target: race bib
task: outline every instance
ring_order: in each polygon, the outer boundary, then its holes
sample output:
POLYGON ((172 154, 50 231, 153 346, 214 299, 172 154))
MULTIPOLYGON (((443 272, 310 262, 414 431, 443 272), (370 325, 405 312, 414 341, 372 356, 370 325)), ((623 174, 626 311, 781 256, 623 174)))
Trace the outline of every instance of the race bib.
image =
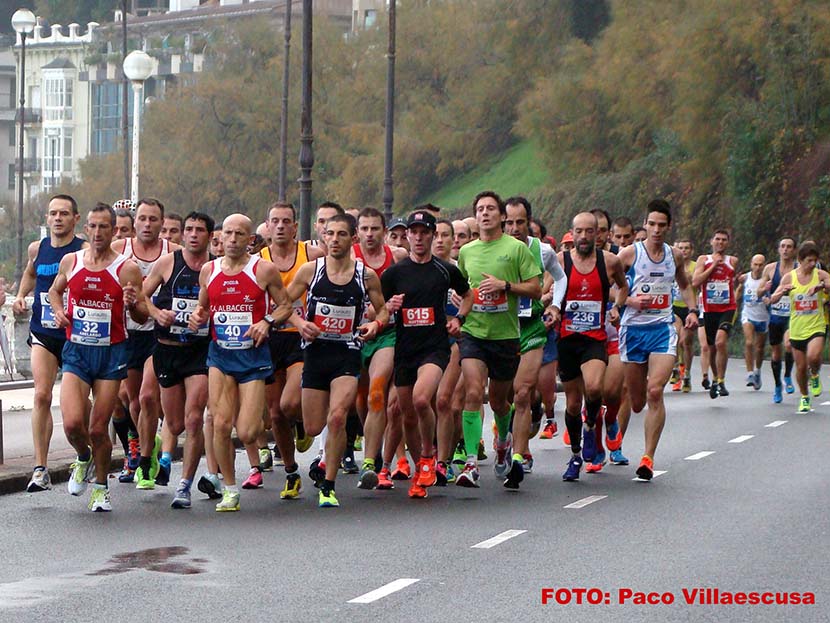
POLYGON ((434 311, 433 307, 424 307, 420 308, 407 308, 401 309, 402 321, 404 327, 416 327, 433 326, 435 322, 434 311))
POLYGON ((593 330, 597 330, 601 328, 601 317, 602 301, 584 300, 586 301, 569 301, 566 306, 565 313, 565 321, 567 329, 573 332, 584 332, 593 330))
MULTIPOLYGON (((59 328, 49 301, 48 292, 40 292, 41 312, 41 316, 40 323, 43 328, 50 329, 57 329, 59 328)), ((66 294, 64 294, 64 307, 66 307, 66 294)))
POLYGON ((495 313, 508 311, 507 295, 505 291, 494 293, 482 294, 478 288, 473 288, 473 300, 472 311, 486 313, 495 313))
POLYGON ((770 309, 770 315, 784 318, 788 318, 790 315, 791 306, 790 304, 790 300, 788 296, 784 296, 776 303, 771 304, 770 309))
POLYGON ((643 305, 642 310, 645 313, 657 314, 662 313, 669 309, 672 303, 671 284, 667 283, 644 283, 640 285, 638 294, 650 295, 650 300, 643 305))
POLYGON ((521 318, 530 318, 532 315, 532 300, 528 297, 520 297, 519 300, 518 316, 521 318))
POLYGON ((72 325, 70 337, 70 341, 74 343, 95 346, 109 346, 111 338, 111 310, 74 306, 73 310, 72 325))
POLYGON ((325 304, 318 304, 315 312, 314 323, 322 332, 316 339, 321 340, 343 342, 348 342, 353 339, 354 329, 354 322, 355 308, 352 306, 341 306, 325 304))
MULTIPOLYGON (((301 297, 292 303, 292 314, 297 316, 303 319, 305 318, 305 306, 301 297)), ((279 326, 279 330, 290 329, 294 327, 286 321, 279 326)))
POLYGON ((709 281, 706 286, 707 304, 720 305, 730 304, 730 295, 729 282, 723 281, 709 281))
POLYGON ((171 334, 175 335, 190 334, 202 337, 207 336, 209 328, 208 324, 201 325, 195 332, 189 330, 187 325, 190 319, 191 315, 198 305, 198 300, 194 299, 180 298, 173 297, 172 302, 172 309, 175 313, 175 319, 169 330, 171 334))
POLYGON ((751 289, 745 289, 743 299, 744 304, 752 305, 758 303, 759 301, 757 294, 757 292, 751 289))
POLYGON ((252 324, 252 312, 215 312, 213 319, 217 344, 222 348, 231 350, 246 349, 252 348, 254 344, 252 337, 243 337, 250 328, 252 324))
POLYGON ((819 310, 818 302, 818 298, 816 295, 810 296, 804 294, 800 294, 795 297, 792 308, 794 314, 797 316, 817 314, 819 310))

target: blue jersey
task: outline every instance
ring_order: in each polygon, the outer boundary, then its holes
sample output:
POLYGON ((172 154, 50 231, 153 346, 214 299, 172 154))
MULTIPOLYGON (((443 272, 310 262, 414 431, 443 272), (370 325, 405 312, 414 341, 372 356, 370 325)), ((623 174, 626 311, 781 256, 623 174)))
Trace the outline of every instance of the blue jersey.
POLYGON ((33 263, 36 275, 32 313, 30 324, 31 331, 59 339, 66 339, 65 330, 57 327, 51 307, 48 300, 48 291, 58 273, 61 260, 66 255, 80 250, 85 242, 76 235, 69 244, 56 248, 51 245, 51 237, 46 237, 41 241, 37 255, 33 263))

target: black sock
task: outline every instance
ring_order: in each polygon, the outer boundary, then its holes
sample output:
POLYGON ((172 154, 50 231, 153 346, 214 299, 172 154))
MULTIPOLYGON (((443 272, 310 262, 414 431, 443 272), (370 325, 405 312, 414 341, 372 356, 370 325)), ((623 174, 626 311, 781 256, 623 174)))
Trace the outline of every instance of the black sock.
POLYGON ((585 402, 586 406, 586 423, 589 428, 593 428, 596 424, 597 417, 602 405, 602 399, 590 400, 586 398, 585 402))
POLYGON ((353 455, 355 441, 360 432, 360 420, 356 413, 350 413, 347 418, 346 423, 346 454, 349 455, 349 454, 353 455))
POLYGON ((581 449, 582 423, 580 415, 572 415, 566 411, 565 414, 565 423, 569 434, 571 447, 574 454, 580 453, 581 449))
POLYGON ((785 377, 792 377, 792 371, 794 364, 794 360, 793 355, 789 352, 785 352, 785 377))
POLYGON ((302 419, 300 419, 295 422, 295 427, 297 435, 298 438, 302 438, 306 436, 302 419))
POLYGON ((114 429, 118 438, 122 444, 125 455, 129 453, 129 429, 130 419, 129 416, 121 419, 112 419, 114 429))
POLYGON ((779 359, 778 361, 773 360, 771 363, 771 367, 774 379, 775 384, 776 388, 781 386, 781 379, 782 363, 779 359))
POLYGON ((292 474, 297 472, 298 470, 298 464, 295 463, 293 466, 285 466, 285 470, 286 474, 292 474))
POLYGON ((326 494, 334 492, 335 488, 335 481, 331 480, 325 479, 321 486, 321 490, 326 494))
POLYGON ((87 448, 86 452, 83 454, 78 454, 78 460, 82 462, 85 462, 90 460, 91 456, 91 449, 87 448))
POLYGON ((151 466, 151 457, 140 456, 140 460, 139 467, 143 469, 145 473, 145 475, 149 475, 149 473, 151 466))

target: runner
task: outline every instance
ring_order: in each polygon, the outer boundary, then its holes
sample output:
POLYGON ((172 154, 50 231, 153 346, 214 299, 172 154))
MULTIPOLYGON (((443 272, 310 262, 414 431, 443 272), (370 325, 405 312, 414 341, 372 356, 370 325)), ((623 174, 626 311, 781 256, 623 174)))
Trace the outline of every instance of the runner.
POLYGON ((134 237, 135 233, 134 224, 134 217, 132 211, 122 208, 116 211, 116 229, 114 239, 121 240, 134 237))
MULTIPOLYGON (((790 297, 782 296, 780 300, 770 305, 769 338, 769 343, 771 347, 771 367, 775 384, 773 400, 776 404, 783 402, 781 377, 782 367, 782 354, 784 354, 784 385, 787 393, 791 395, 795 391, 791 378, 794 361, 788 333, 790 314, 790 297)), ((795 261, 796 247, 795 238, 785 237, 780 240, 778 247, 779 260, 766 265, 763 274, 758 290, 758 297, 769 295, 777 290, 780 284, 782 276, 792 271, 798 265, 795 261)))
POLYGON ((801 396, 797 413, 808 413, 812 411, 810 393, 814 397, 820 396, 822 391, 820 376, 821 360, 825 342, 826 324, 824 309, 830 287, 830 275, 825 271, 817 268, 819 249, 813 242, 807 241, 800 245, 798 251, 798 267, 783 276, 780 284, 771 297, 771 301, 774 305, 784 296, 789 296, 791 313, 789 323, 790 341, 795 359, 796 377, 801 396), (809 375, 809 394, 808 391, 808 371, 809 375))
POLYGON ((224 256, 224 251, 222 241, 222 224, 217 224, 215 227, 211 237, 210 248, 210 254, 219 259, 224 256))
POLYGON ((623 248, 629 246, 634 243, 634 229, 633 224, 630 218, 623 216, 614 220, 612 227, 612 234, 611 238, 612 242, 620 248, 623 248))
POLYGON ((308 435, 317 436, 326 425, 328 429, 325 452, 326 462, 318 467, 325 470, 325 477, 320 484, 318 505, 322 507, 340 506, 335 494, 335 481, 345 447, 345 426, 347 415, 355 400, 357 392, 357 378, 361 371, 360 348, 363 339, 372 339, 389 318, 376 273, 351 257, 352 241, 356 228, 354 218, 338 214, 329 219, 324 232, 328 255, 300 267, 288 289, 288 299, 296 300, 307 293, 307 317, 292 316, 291 321, 299 330, 303 339, 304 365, 302 380, 302 406, 304 427, 308 435), (375 320, 359 325, 367 295, 375 311, 375 320))
MULTIPOLYGON (((536 389, 543 358, 543 352, 548 339, 548 329, 542 317, 547 314, 551 326, 560 321, 560 306, 567 287, 566 277, 555 255, 550 248, 529 235, 529 223, 532 218, 531 204, 526 198, 518 196, 506 199, 505 233, 526 245, 541 273, 540 280, 543 292, 549 292, 554 285, 551 301, 546 309, 541 300, 535 301, 527 297, 520 297, 518 310, 520 329, 520 361, 513 385, 513 401, 514 409, 512 435, 508 434, 506 444, 496 444, 497 455, 494 468, 497 476, 504 479, 504 487, 511 489, 518 489, 525 473, 532 473, 533 458, 530 452, 529 441, 533 420, 531 403, 536 402, 536 389)), ((537 403, 535 410, 538 414, 537 427, 542 415, 541 405, 537 403)))
POLYGON ((254 443, 262 430, 265 405, 265 381, 273 373, 267 341, 270 329, 286 320, 292 313, 277 267, 246 252, 253 233, 253 224, 247 216, 233 213, 223 221, 222 239, 225 257, 205 263, 200 272, 198 305, 191 315, 188 326, 194 332, 210 320, 212 338, 207 356, 210 410, 213 416, 215 452, 224 478, 223 498, 216 506, 218 512, 239 511, 240 499, 235 477, 235 453, 231 438, 232 429, 236 428, 237 436, 243 444, 254 443), (276 305, 269 315, 272 303, 276 305))
POLYGON ((714 347, 714 351, 710 355, 710 364, 714 377, 708 393, 712 399, 730 395, 725 385, 725 378, 728 359, 728 339, 735 319, 737 304, 734 288, 737 277, 738 258, 725 253, 730 241, 729 231, 720 229, 715 231, 711 241, 712 253, 698 258, 692 281, 693 288, 701 288, 703 298, 704 322, 706 337, 710 350, 714 347))
POLYGON ((389 246, 395 248, 403 248, 409 251, 409 245, 407 237, 406 219, 397 217, 390 222, 385 239, 385 243, 389 246))
POLYGON ((173 243, 180 245, 182 244, 183 231, 184 225, 184 220, 181 215, 174 213, 165 214, 160 234, 161 238, 173 243))
POLYGON ((48 291, 54 281, 63 256, 90 246, 74 234, 80 217, 75 199, 68 195, 55 195, 49 199, 46 217, 49 236, 28 246, 28 261, 21 278, 16 298, 13 303, 13 311, 16 316, 25 313, 27 305, 25 299, 34 289, 34 297, 30 322, 30 335, 27 341, 31 348, 31 361, 34 389, 34 401, 32 411, 32 431, 35 467, 26 489, 30 493, 51 489, 51 480, 48 470, 48 457, 53 428, 53 420, 51 410, 53 390, 58 371, 62 364, 62 351, 66 341, 66 333, 57 323, 48 300, 48 291))
POLYGON ((620 335, 620 355, 625 367, 625 379, 634 412, 641 412, 644 407, 648 407, 644 419, 645 451, 636 472, 641 480, 651 480, 653 476, 653 460, 665 421, 666 412, 662 394, 676 359, 677 334, 674 328, 671 300, 672 283, 676 280, 681 294, 689 308, 685 326, 692 331, 696 327, 698 310, 694 308, 695 300, 685 272, 680 254, 672 250, 664 240, 671 224, 670 205, 663 199, 654 199, 648 205, 644 226, 649 234, 647 240, 624 249, 619 254, 631 288, 621 322, 620 335))
POLYGON ((164 427, 171 437, 170 441, 166 440, 162 453, 170 455, 177 444, 178 437, 186 428, 187 432, 182 465, 182 477, 175 493, 171 506, 178 509, 191 507, 191 488, 204 446, 203 415, 208 399, 207 355, 210 341, 209 328, 206 324, 193 331, 188 328, 189 317, 198 304, 199 286, 199 274, 204 264, 209 261, 208 244, 215 224, 211 216, 193 211, 184 220, 184 248, 162 257, 156 262, 142 285, 150 315, 155 320, 155 334, 158 341, 153 354, 153 365, 160 387, 162 409, 165 415, 164 427), (149 297, 158 290, 158 294, 154 303, 149 297))
MULTIPOLYGON (((685 324, 689 309, 683 299, 676 283, 672 287, 672 302, 675 319, 675 325, 679 338, 680 357, 673 370, 669 381, 672 385, 672 391, 682 391, 688 394, 691 390, 691 372, 694 355, 694 344, 695 332, 686 329, 685 324)), ((698 262, 692 260, 693 246, 691 240, 687 238, 679 238, 674 245, 681 255, 685 272, 690 283, 698 262)), ((697 298, 697 291, 693 289, 694 294, 697 298)))
POLYGON ((619 310, 629 291, 619 259, 612 253, 597 247, 598 217, 590 211, 576 214, 571 225, 576 248, 559 254, 567 280, 567 289, 559 304, 564 313, 560 328, 559 351, 559 374, 564 386, 566 399, 565 422, 568 431, 572 453, 563 476, 563 481, 576 481, 585 462, 593 464, 597 456, 596 432, 603 396, 603 380, 608 359, 607 349, 606 316, 613 324, 619 320, 619 310), (619 288, 615 304, 608 309, 609 293, 612 282, 619 288), (584 426, 580 414, 584 398, 585 405, 585 421, 584 426))
POLYGON ((338 214, 345 214, 345 211, 341 205, 332 201, 328 201, 321 203, 318 207, 317 214, 315 222, 316 240, 310 241, 312 245, 321 247, 324 252, 327 252, 325 237, 326 226, 329 219, 338 214))
POLYGON ((451 222, 453 233, 453 243, 450 258, 455 261, 457 261, 460 248, 471 241, 471 233, 470 228, 464 220, 456 220, 451 222))
MULTIPOLYGON (((443 374, 450 360, 451 351, 448 335, 459 337, 461 326, 472 305, 472 297, 468 284, 456 266, 432 256, 432 246, 437 226, 435 217, 425 211, 416 211, 407 219, 407 237, 411 251, 408 257, 389 267, 381 278, 384 297, 395 312, 396 343, 394 355, 394 379, 404 423, 420 435, 420 447, 410 447, 410 452, 416 460, 416 472, 408 493, 411 498, 427 498, 427 488, 436 484, 438 467, 435 455, 436 415, 432 405, 443 374), (445 314, 446 301, 452 290, 462 297, 459 313, 449 319, 445 314)), ((374 475, 374 461, 369 454, 362 466, 360 487, 370 488, 378 483, 374 475)), ((442 244, 449 252, 451 235, 445 231, 442 244)))
POLYGON ((503 233, 502 224, 506 216, 506 205, 498 195, 490 190, 477 194, 473 204, 481 238, 462 247, 459 256, 459 268, 472 287, 474 300, 472 309, 462 328, 463 337, 460 343, 460 352, 466 392, 462 423, 467 456, 465 467, 456 480, 457 486, 478 487, 479 473, 477 462, 478 446, 482 431, 481 409, 483 402, 485 384, 489 376, 488 400, 497 424, 497 442, 500 448, 507 448, 511 412, 508 398, 520 361, 520 331, 518 313, 519 297, 540 299, 542 290, 539 278, 542 272, 526 245, 503 233))
POLYGON ((743 305, 741 315, 741 319, 745 343, 744 351, 747 373, 747 386, 752 386, 756 391, 762 387, 760 371, 764 357, 764 353, 770 315, 769 310, 770 297, 765 294, 759 298, 758 292, 765 264, 765 259, 763 255, 757 254, 751 258, 751 270, 739 277, 743 295, 743 305))
POLYGON ((65 329, 67 341, 63 348, 63 375, 60 400, 64 431, 69 442, 78 454, 68 482, 69 493, 76 496, 83 494, 89 481, 95 479, 88 506, 91 511, 104 512, 112 510, 107 481, 112 449, 108 428, 121 381, 126 376, 127 356, 126 312, 142 323, 148 315, 141 289, 142 275, 135 263, 110 249, 117 217, 110 206, 97 205, 88 212, 85 230, 90 247, 64 256, 53 284, 49 290, 49 299, 57 326, 65 329), (90 413, 88 399, 91 391, 94 398, 90 413), (68 306, 64 309, 64 293, 67 293, 68 306))
POLYGON ((634 242, 644 242, 647 238, 647 233, 645 227, 639 226, 634 228, 634 242))

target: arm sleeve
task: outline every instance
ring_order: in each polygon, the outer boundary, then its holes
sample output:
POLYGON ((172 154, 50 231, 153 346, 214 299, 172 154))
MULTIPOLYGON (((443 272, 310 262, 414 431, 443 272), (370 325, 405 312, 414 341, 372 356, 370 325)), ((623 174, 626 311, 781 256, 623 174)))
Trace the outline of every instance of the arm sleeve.
POLYGON ((457 267, 450 265, 450 286, 457 294, 463 296, 470 288, 467 279, 465 278, 457 267))
POLYGON ((536 276, 540 276, 542 272, 539 267, 533 255, 525 244, 523 244, 517 248, 519 261, 519 275, 520 281, 526 281, 536 276))
POLYGON ((567 292, 567 278, 565 273, 559 262, 556 254, 548 247, 542 246, 542 255, 543 263, 547 272, 550 273, 554 280, 552 299, 552 304, 558 307, 567 292))

